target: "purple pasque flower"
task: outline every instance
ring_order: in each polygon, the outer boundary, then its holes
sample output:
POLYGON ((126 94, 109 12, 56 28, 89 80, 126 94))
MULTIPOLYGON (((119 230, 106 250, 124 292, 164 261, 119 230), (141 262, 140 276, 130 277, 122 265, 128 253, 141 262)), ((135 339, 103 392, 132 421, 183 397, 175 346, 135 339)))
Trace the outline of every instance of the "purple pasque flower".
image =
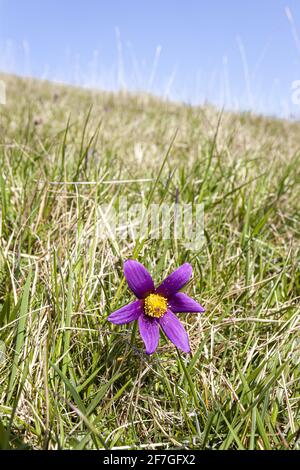
POLYGON ((136 296, 138 300, 132 302, 109 315, 108 320, 115 324, 123 324, 138 320, 139 330, 146 347, 146 354, 152 354, 156 350, 159 340, 159 328, 161 328, 173 344, 185 352, 190 352, 189 340, 187 333, 175 314, 181 312, 194 312, 201 313, 205 311, 202 306, 187 295, 179 291, 188 281, 192 275, 192 268, 189 263, 185 263, 171 274, 155 289, 154 283, 150 274, 143 265, 135 260, 127 260, 124 264, 124 273, 129 287, 136 296))

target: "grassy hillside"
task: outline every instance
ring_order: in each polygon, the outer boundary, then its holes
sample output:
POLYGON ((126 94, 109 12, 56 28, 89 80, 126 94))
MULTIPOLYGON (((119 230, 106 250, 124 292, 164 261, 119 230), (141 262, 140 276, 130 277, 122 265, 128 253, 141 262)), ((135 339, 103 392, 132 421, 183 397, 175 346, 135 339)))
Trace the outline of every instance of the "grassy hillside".
POLYGON ((149 96, 113 95, 2 75, 6 83, 7 103, 0 106, 0 202, 1 206, 0 249, 0 442, 1 448, 70 449, 120 448, 283 449, 300 448, 300 369, 299 300, 300 296, 299 243, 300 124, 242 114, 221 113, 210 107, 197 108, 164 102, 149 96), (182 354, 162 337, 157 352, 150 357, 145 354, 143 344, 133 325, 115 326, 106 321, 108 314, 133 298, 123 281, 122 262, 133 255, 148 268, 157 282, 185 261, 193 264, 194 276, 185 291, 207 308, 205 314, 178 314, 189 333, 192 355, 182 354), (203 203, 205 214, 205 242, 200 250, 187 250, 181 240, 100 239, 97 235, 97 206, 106 203, 117 205, 122 196, 130 203, 203 203))

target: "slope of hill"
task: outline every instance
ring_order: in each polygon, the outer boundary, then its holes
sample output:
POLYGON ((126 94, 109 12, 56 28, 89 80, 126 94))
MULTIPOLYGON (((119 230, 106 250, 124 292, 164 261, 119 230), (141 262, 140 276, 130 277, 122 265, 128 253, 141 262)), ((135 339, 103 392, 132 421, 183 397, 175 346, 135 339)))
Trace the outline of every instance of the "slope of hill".
POLYGON ((299 240, 300 124, 244 114, 221 113, 209 106, 198 108, 162 101, 147 95, 112 94, 85 90, 28 79, 0 75, 6 86, 6 105, 0 105, 0 202, 1 206, 0 271, 0 445, 4 448, 71 449, 119 448, 286 449, 299 449, 299 346, 299 299, 300 295, 299 240), (192 355, 181 354, 162 336, 156 354, 148 357, 134 325, 112 326, 106 319, 109 313, 133 299, 123 280, 122 262, 133 255, 148 268, 157 282, 185 261, 192 263, 194 275, 185 290, 206 307, 205 314, 178 314, 189 333, 192 355), (133 224, 127 238, 99 237, 99 206, 110 204, 116 208, 122 199, 127 201, 129 212, 138 202, 145 205, 204 204, 204 240, 201 246, 189 250, 182 239, 140 238, 133 224))

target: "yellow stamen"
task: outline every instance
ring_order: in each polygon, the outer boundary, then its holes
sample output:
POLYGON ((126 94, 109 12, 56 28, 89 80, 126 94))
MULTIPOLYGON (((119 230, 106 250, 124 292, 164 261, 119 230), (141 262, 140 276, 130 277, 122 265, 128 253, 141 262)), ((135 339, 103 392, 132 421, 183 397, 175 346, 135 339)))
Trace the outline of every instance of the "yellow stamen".
POLYGON ((160 295, 156 294, 149 294, 151 295, 147 296, 144 302, 144 311, 146 315, 153 317, 159 318, 164 315, 167 309, 167 299, 164 297, 160 295))

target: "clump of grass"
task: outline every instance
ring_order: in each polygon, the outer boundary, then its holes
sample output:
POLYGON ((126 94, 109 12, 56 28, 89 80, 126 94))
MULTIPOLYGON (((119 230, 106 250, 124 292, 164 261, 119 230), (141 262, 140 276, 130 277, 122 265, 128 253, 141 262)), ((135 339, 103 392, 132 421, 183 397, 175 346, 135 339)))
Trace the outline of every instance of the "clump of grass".
POLYGON ((0 179, 1 223, 0 262, 0 334, 1 338, 0 385, 0 444, 2 448, 57 449, 137 448, 264 449, 299 449, 299 345, 299 308, 300 286, 299 261, 299 124, 242 114, 219 113, 211 107, 197 108, 159 101, 151 96, 98 93, 6 76, 7 104, 0 109, 1 158, 0 179), (192 349, 191 357, 179 356, 171 344, 161 340, 157 355, 146 357, 142 344, 129 327, 114 327, 106 321, 108 313, 130 300, 130 294, 123 288, 122 261, 134 254, 151 270, 157 281, 186 260, 194 266, 194 277, 188 292, 206 307, 205 315, 180 316, 189 332, 192 349), (97 236, 97 206, 112 201, 116 206, 122 196, 132 204, 138 202, 173 203, 178 196, 182 202, 203 202, 205 209, 205 243, 199 251, 188 252, 178 240, 100 240, 97 236), (162 161, 174 139, 163 167, 162 161))

